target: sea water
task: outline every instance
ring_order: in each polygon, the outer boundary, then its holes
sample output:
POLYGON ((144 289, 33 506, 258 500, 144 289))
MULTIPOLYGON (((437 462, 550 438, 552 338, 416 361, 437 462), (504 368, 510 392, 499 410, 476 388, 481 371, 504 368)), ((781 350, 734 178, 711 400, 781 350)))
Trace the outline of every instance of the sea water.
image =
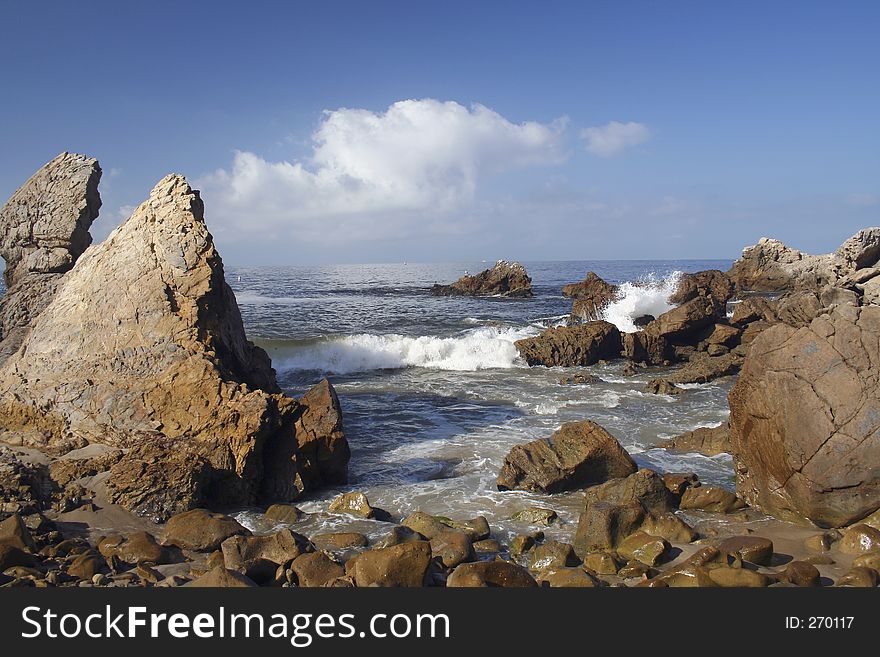
MULTIPOLYGON (((623 376, 623 361, 581 368, 528 367, 518 356, 514 342, 566 321, 572 302, 561 294, 562 285, 582 280, 589 270, 622 287, 620 298, 605 309, 605 318, 625 331, 634 331, 633 319, 644 314, 658 315, 673 307, 667 302, 682 272, 729 268, 731 261, 664 261, 526 262, 536 297, 529 299, 434 297, 429 291, 434 282, 447 283, 487 268, 493 263, 352 265, 296 267, 228 267, 227 279, 235 291, 249 338, 269 352, 283 390, 297 396, 326 376, 334 384, 342 404, 345 431, 352 453, 348 486, 314 492, 296 504, 314 515, 296 528, 304 533, 354 528, 376 537, 389 525, 324 514, 331 498, 343 491, 363 490, 372 503, 400 518, 416 510, 457 518, 485 515, 499 538, 525 530, 508 518, 519 509, 535 505, 556 509, 563 522, 551 531, 570 541, 581 505, 582 492, 546 496, 516 491, 498 492, 494 484, 505 455, 513 446, 550 435, 564 422, 591 419, 609 430, 641 465, 665 472, 696 472, 704 482, 733 488, 731 458, 669 453, 654 447, 661 440, 701 426, 716 426, 727 420, 729 380, 691 386, 685 394, 673 397, 644 393, 646 381, 663 374, 663 368, 642 369, 634 376, 623 376), (574 373, 595 374, 604 382, 584 385, 560 385, 559 378, 574 373)), ((264 528, 259 512, 247 510, 238 517, 256 529, 264 528)))

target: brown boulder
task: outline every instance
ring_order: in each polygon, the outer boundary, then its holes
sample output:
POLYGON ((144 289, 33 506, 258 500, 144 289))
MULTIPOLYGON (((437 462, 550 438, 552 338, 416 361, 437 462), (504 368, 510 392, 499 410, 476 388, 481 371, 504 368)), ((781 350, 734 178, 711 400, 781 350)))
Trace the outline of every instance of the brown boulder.
POLYGON ((31 552, 36 551, 36 545, 27 526, 19 514, 14 513, 0 523, 0 544, 4 545, 8 545, 31 552))
POLYGON ((519 354, 530 366, 543 365, 548 367, 559 366, 569 367, 593 365, 600 360, 608 360, 620 357, 621 347, 621 334, 615 325, 605 321, 593 321, 582 325, 570 327, 550 327, 538 336, 522 339, 514 342, 519 354))
POLYGON ((680 340, 700 329, 710 326, 722 315, 724 309, 719 309, 713 299, 703 296, 693 298, 661 315, 649 324, 644 330, 646 334, 671 340, 680 340))
POLYGON ((303 554, 295 558, 290 567, 296 576, 299 587, 322 587, 345 575, 344 567, 330 558, 323 552, 312 552, 303 554))
POLYGON ((425 583, 431 561, 431 545, 425 541, 416 541, 379 549, 368 550, 346 562, 346 573, 352 576, 358 587, 422 587, 425 583))
POLYGON ((100 553, 109 560, 114 557, 131 564, 137 564, 144 562, 160 565, 174 563, 182 560, 181 555, 176 551, 165 546, 160 545, 152 535, 144 531, 139 531, 127 536, 111 535, 100 541, 97 547, 100 553))
POLYGON ((284 504, 273 504, 267 508, 264 517, 277 523, 291 524, 297 522, 303 518, 306 514, 297 507, 292 505, 284 504))
POLYGON ((234 535, 224 540, 221 545, 225 568, 243 573, 258 583, 266 581, 274 576, 278 566, 287 564, 303 554, 314 551, 313 547, 305 536, 292 532, 288 529, 283 529, 275 534, 259 536, 234 535))
POLYGON ((523 266, 517 262, 507 262, 500 259, 492 268, 487 269, 476 275, 466 275, 450 285, 435 284, 431 291, 434 296, 494 296, 528 298, 533 296, 531 280, 523 266))
POLYGON ((582 558, 589 553, 594 551, 615 549, 625 538, 639 530, 643 523, 645 515, 645 510, 641 505, 635 502, 620 505, 607 502, 596 502, 587 505, 580 516, 573 546, 576 554, 582 558))
POLYGON ((731 443, 736 458, 737 490, 745 500, 783 518, 805 518, 823 527, 839 527, 859 520, 880 507, 880 481, 875 466, 880 460, 880 395, 876 374, 880 353, 880 307, 837 306, 828 314, 817 318, 807 327, 797 329, 781 324, 767 329, 754 341, 742 371, 729 396, 731 411, 731 443))
POLYGON ((853 567, 849 572, 844 575, 834 584, 839 587, 849 587, 872 588, 877 586, 880 575, 877 571, 871 568, 863 567, 853 567))
POLYGON ((700 453, 709 456, 713 456, 723 453, 731 453, 729 425, 725 423, 717 427, 701 427, 661 442, 657 446, 671 451, 700 453))
POLYGON ((853 554, 858 555, 875 551, 880 549, 880 530, 863 523, 858 523, 846 529, 838 545, 839 550, 846 554, 853 554))
POLYGON ((439 559, 443 566, 447 568, 453 568, 464 562, 472 561, 476 558, 472 540, 464 532, 451 530, 442 532, 434 536, 430 541, 431 550, 434 557, 439 559))
POLYGON ((743 250, 741 258, 734 263, 727 275, 734 284, 738 292, 752 291, 759 292, 777 292, 795 289, 817 289, 836 280, 839 267, 841 263, 833 254, 823 255, 809 255, 789 247, 775 239, 761 238, 758 243, 743 250))
POLYGON ((721 555, 732 554, 738 554, 745 561, 758 565, 770 566, 774 550, 774 546, 771 540, 763 537, 753 536, 736 536, 722 540, 717 546, 718 553, 721 555))
POLYGON ((613 436, 592 421, 586 421, 566 423, 550 437, 515 446, 507 455, 497 479, 498 490, 519 489, 544 493, 553 493, 580 488, 592 484, 603 482, 610 478, 623 477, 635 472, 635 463, 613 436))
POLYGON ((218 566, 198 578, 183 585, 187 587, 229 588, 237 588, 254 587, 258 586, 251 579, 236 571, 227 569, 222 566, 218 566))
POLYGON ((698 272, 682 274, 677 289, 669 298, 669 303, 680 305, 698 297, 706 297, 712 299, 718 309, 723 309, 732 295, 734 290, 733 284, 725 274, 718 270, 707 270, 698 272))
POLYGON ((654 471, 647 469, 641 469, 629 476, 612 479, 602 484, 590 487, 585 493, 584 498, 585 508, 598 502, 606 502, 618 505, 637 503, 646 511, 655 514, 661 514, 674 510, 675 500, 669 491, 663 478, 654 471))
POLYGON ((698 510, 717 513, 728 513, 745 508, 746 504, 733 493, 722 488, 711 486, 688 487, 684 492, 679 505, 681 510, 698 510))
POLYGON ((494 587, 513 588, 536 587, 537 583, 528 570, 519 565, 503 561, 485 561, 480 562, 460 564, 450 576, 447 581, 447 587, 494 587))
POLYGON ((212 551, 218 549, 225 540, 232 536, 251 534, 248 530, 231 517, 203 509, 194 509, 171 517, 166 523, 164 533, 164 544, 197 551, 212 551))

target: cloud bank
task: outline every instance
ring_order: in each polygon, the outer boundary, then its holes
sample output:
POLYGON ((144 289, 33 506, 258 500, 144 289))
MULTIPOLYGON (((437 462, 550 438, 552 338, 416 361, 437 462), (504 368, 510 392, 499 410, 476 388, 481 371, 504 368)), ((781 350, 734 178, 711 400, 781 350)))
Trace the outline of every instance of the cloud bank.
POLYGON ((325 112, 312 138, 310 157, 303 161, 269 161, 252 152, 236 151, 231 168, 214 171, 197 182, 210 204, 212 225, 262 233, 297 231, 297 236, 318 241, 381 238, 415 228, 422 229, 435 218, 472 202, 482 179, 513 169, 558 163, 564 160, 561 136, 566 124, 564 118, 548 124, 534 122, 514 123, 479 103, 468 108, 454 102, 424 99, 395 102, 382 114, 362 109, 341 109, 325 112))
POLYGON ((579 135, 586 141, 586 149, 592 153, 604 157, 609 157, 617 154, 630 147, 643 143, 649 139, 651 134, 646 124, 634 122, 623 123, 612 121, 603 126, 584 128, 579 135))

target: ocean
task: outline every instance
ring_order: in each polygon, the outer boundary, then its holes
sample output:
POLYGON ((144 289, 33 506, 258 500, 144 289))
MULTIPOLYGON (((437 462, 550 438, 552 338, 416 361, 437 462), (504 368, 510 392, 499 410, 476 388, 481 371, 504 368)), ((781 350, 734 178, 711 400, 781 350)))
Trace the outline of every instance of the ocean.
MULTIPOLYGON (((548 436, 564 422, 590 418, 613 434, 641 466, 665 472, 696 472, 703 482, 733 488, 731 457, 668 453, 653 447, 662 440, 701 426, 717 426, 728 418, 729 379, 691 387, 687 394, 671 397, 644 393, 646 381, 661 375, 661 368, 642 370, 635 376, 622 376, 624 361, 575 369, 529 367, 517 357, 514 340, 540 333, 546 327, 564 322, 572 303, 560 293, 562 285, 582 280, 589 270, 623 287, 623 298, 608 308, 605 317, 623 330, 633 330, 632 318, 645 314, 658 315, 671 307, 666 300, 681 272, 730 268, 731 261, 682 260, 664 261, 525 262, 536 294, 532 299, 433 297, 429 288, 436 282, 452 282, 467 272, 475 274, 493 263, 407 264, 274 267, 227 267, 227 278, 238 299, 248 336, 271 355, 281 387, 290 395, 300 395, 325 376, 335 385, 343 410, 345 431, 352 451, 348 486, 319 491, 296 503, 304 510, 316 514, 296 528, 307 534, 334 530, 361 531, 373 538, 388 530, 387 524, 322 513, 335 495, 356 489, 398 519, 415 510, 461 519, 485 515, 497 536, 513 535, 525 529, 508 518, 525 506, 550 507, 559 513, 562 523, 547 532, 570 541, 581 505, 582 492, 546 496, 521 492, 498 492, 494 482, 505 456, 512 446, 548 436), (575 373, 596 374, 604 383, 561 386, 560 377, 575 373)), ((242 510, 237 517, 256 531, 267 527, 258 510, 242 510)))

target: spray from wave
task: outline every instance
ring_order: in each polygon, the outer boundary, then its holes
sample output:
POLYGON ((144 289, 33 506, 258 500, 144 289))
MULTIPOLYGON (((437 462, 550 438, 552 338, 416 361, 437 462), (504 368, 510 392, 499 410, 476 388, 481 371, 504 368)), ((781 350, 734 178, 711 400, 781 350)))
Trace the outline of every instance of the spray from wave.
POLYGON ((669 303, 668 299, 677 289, 683 272, 676 271, 665 278, 659 278, 652 274, 636 282, 626 282, 619 286, 617 299, 609 303, 603 311, 601 318, 616 325, 619 330, 626 332, 633 332, 640 329, 633 323, 636 318, 646 315, 657 317, 673 308, 674 304, 669 303))
POLYGON ((384 335, 362 334, 330 338, 294 351, 277 359, 277 368, 287 371, 313 371, 341 375, 376 370, 418 367, 457 371, 472 371, 497 368, 512 368, 521 364, 514 341, 536 334, 533 328, 498 328, 482 327, 465 332, 461 336, 443 338, 434 336, 413 337, 395 334, 384 335))

